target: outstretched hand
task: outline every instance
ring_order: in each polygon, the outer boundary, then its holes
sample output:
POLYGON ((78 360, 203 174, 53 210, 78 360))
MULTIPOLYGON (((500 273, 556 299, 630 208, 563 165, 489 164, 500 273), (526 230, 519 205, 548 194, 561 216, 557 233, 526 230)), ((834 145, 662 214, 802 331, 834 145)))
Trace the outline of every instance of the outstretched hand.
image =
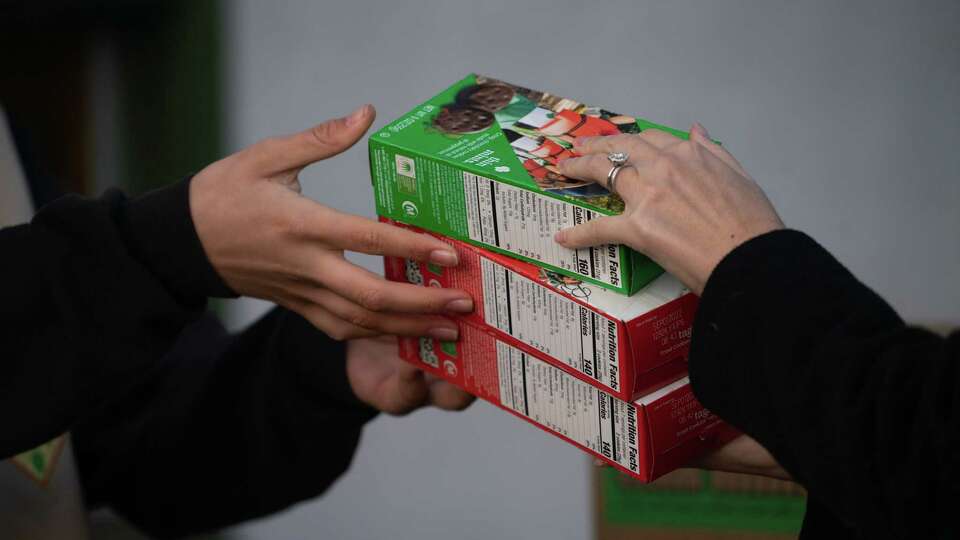
POLYGON ((396 415, 406 414, 424 406, 433 406, 446 410, 463 410, 475 400, 473 396, 450 383, 427 374, 399 358, 396 337, 384 337, 350 340, 347 345, 347 375, 354 393, 360 400, 385 413, 396 415))
POLYGON ((630 158, 617 177, 616 189, 626 204, 622 215, 597 219, 576 227, 560 231, 554 239, 567 248, 577 248, 608 243, 625 244, 649 256, 699 295, 710 274, 723 257, 740 244, 754 237, 784 227, 782 222, 762 190, 728 151, 711 140, 703 127, 695 123, 687 141, 662 131, 649 129, 637 135, 626 134, 578 139, 575 149, 581 156, 560 162, 560 171, 567 176, 595 181, 605 186, 611 165, 606 156, 612 152, 626 152, 630 158))
POLYGON ((353 146, 369 128, 376 114, 372 106, 366 105, 344 118, 333 119, 298 134, 267 139, 206 167, 192 179, 190 190, 191 212, 199 238, 212 265, 228 285, 239 294, 268 300, 298 313, 334 339, 345 339, 383 334, 428 336, 444 340, 457 339, 457 326, 441 315, 472 312, 473 302, 466 292, 451 289, 427 288, 392 282, 345 260, 344 251, 403 257, 449 267, 458 264, 456 252, 440 240, 332 209, 302 195, 298 174, 308 165, 334 156, 353 146))

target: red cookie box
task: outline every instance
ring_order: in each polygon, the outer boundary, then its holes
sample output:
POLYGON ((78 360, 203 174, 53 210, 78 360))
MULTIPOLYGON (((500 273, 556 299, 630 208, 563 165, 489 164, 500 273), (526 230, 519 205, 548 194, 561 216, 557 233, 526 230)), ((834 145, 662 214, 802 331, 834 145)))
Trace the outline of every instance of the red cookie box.
POLYGON ((400 357, 417 367, 441 377, 561 438, 643 482, 649 482, 673 470, 686 465, 694 458, 731 440, 739 433, 706 409, 694 398, 687 378, 680 379, 631 403, 618 399, 588 383, 580 380, 560 369, 499 339, 493 333, 465 321, 460 321, 460 339, 456 342, 441 342, 428 338, 403 338, 400 342, 400 357))
POLYGON ((397 258, 385 258, 385 274, 388 279, 438 287, 464 289, 475 299, 475 311, 465 319, 493 330, 502 339, 557 366, 578 378, 596 385, 618 398, 628 401, 686 375, 691 328, 699 299, 673 277, 665 273, 630 297, 542 269, 535 265, 381 217, 381 221, 435 236, 452 245, 459 254, 460 264, 453 269, 397 258))

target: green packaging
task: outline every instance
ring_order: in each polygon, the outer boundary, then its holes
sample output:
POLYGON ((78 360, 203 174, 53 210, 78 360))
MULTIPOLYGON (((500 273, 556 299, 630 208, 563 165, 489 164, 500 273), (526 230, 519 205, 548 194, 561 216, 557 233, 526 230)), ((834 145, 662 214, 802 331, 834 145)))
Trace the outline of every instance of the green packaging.
POLYGON ((610 245, 574 250, 561 247, 552 240, 556 231, 623 211, 623 201, 597 184, 561 176, 556 163, 572 154, 571 149, 577 137, 634 133, 654 127, 687 139, 683 132, 544 92, 527 89, 473 73, 374 133, 369 140, 370 168, 379 215, 497 251, 623 294, 632 294, 661 274, 663 270, 648 258, 624 246, 610 245))

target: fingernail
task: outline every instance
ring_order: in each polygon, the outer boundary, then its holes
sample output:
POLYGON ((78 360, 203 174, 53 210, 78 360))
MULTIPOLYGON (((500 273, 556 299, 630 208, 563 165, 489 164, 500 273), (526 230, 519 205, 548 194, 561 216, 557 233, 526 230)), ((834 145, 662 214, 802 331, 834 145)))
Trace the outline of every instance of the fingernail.
POLYGON ((453 267, 457 265, 459 261, 456 253, 450 250, 435 250, 431 252, 429 258, 430 262, 443 266, 453 267))
POLYGON ((353 126, 360 122, 360 120, 364 118, 370 106, 369 104, 365 104, 352 112, 345 120, 345 124, 349 127, 353 126))
POLYGON ((564 243, 567 237, 567 230, 565 229, 555 233, 554 238, 555 242, 562 244, 564 243))
POLYGON ((445 327, 439 327, 428 330, 429 336, 442 341, 457 341, 459 333, 457 328, 445 327))
POLYGON ((708 132, 704 126, 698 122, 693 123, 693 130, 697 131, 703 136, 706 138, 710 138, 710 136, 708 132))
POLYGON ((582 146, 592 139, 592 137, 579 137, 574 140, 574 146, 576 147, 580 147, 582 146))
POLYGON ((473 303, 472 299, 466 298, 462 298, 451 301, 446 306, 447 311, 462 313, 469 313, 473 311, 473 303))

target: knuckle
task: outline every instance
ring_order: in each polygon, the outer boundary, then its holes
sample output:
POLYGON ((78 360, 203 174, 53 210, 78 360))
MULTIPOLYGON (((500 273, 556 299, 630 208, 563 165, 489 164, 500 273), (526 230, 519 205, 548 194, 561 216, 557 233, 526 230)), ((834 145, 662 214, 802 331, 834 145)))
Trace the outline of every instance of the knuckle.
POLYGON ((369 252, 381 252, 383 248, 384 243, 382 235, 377 230, 371 229, 363 229, 354 234, 354 242, 358 249, 358 251, 369 252))
POLYGON ((611 152, 616 151, 622 151, 633 148, 636 143, 636 135, 632 134, 622 134, 618 135, 614 135, 602 137, 602 139, 606 140, 606 147, 605 149, 611 152))
POLYGON ((304 219, 298 215, 292 214, 279 217, 277 221, 277 227, 286 235, 293 238, 302 238, 306 231, 306 225, 304 219))
POLYGON ((666 196, 666 190, 661 182, 651 182, 638 191, 637 196, 637 206, 640 211, 641 215, 650 215, 654 210, 658 206, 663 202, 666 196))
POLYGON ((323 325, 322 330, 331 338, 337 341, 343 341, 353 337, 352 333, 347 325, 339 322, 333 324, 323 325))
POLYGON ((671 178, 675 173, 678 166, 678 162, 676 158, 669 154, 661 152, 653 159, 651 166, 652 170, 657 178, 671 178))
POLYGON ((440 313, 445 311, 447 303, 449 302, 449 298, 443 289, 436 289, 431 287, 427 290, 436 291, 436 294, 424 299, 423 308, 427 313, 440 313))
POLYGON ((702 145, 692 140, 687 140, 677 145, 677 152, 680 154, 689 158, 694 158, 700 156, 703 149, 702 145))
POLYGON ((348 314, 347 321, 354 326, 367 329, 372 329, 375 324, 376 319, 372 314, 361 309, 357 309, 348 314))
MULTIPOLYGON (((376 312, 383 310, 386 305, 386 298, 382 288, 375 288, 371 287, 360 292, 358 296, 358 302, 360 305, 368 310, 376 312)), ((369 327, 367 325, 354 323, 360 325, 358 326, 369 327)))
POLYGON ((329 121, 314 126, 309 131, 310 137, 314 143, 323 147, 336 146, 340 138, 340 131, 337 121, 329 121))

